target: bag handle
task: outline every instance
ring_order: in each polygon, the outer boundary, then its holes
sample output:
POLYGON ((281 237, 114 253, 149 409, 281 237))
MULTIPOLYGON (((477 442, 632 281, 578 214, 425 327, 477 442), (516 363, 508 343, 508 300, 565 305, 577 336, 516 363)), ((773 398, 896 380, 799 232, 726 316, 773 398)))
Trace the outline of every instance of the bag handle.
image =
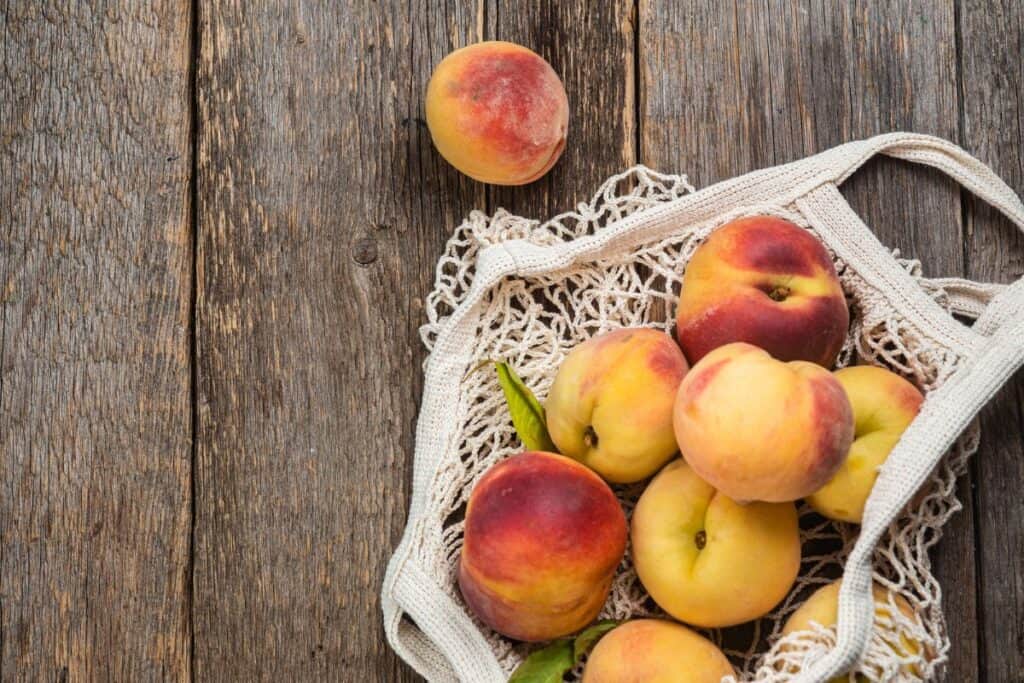
MULTIPOLYGON (((810 683, 827 679, 849 669, 863 653, 872 629, 862 627, 873 622, 874 608, 871 592, 873 551, 881 535, 898 516, 911 495, 926 481, 935 463, 995 393, 1024 363, 1024 277, 1009 286, 975 285, 952 279, 945 283, 953 286, 962 285, 958 298, 977 319, 974 329, 986 336, 960 368, 941 386, 929 394, 920 412, 888 457, 866 505, 860 536, 847 560, 839 599, 836 645, 828 654, 797 675, 795 682, 810 683)), ((942 170, 998 210, 1024 232, 1024 206, 1018 196, 989 168, 954 144, 929 136, 895 132, 852 143, 822 153, 824 160, 833 170, 834 185, 823 190, 839 195, 835 187, 877 153, 923 164, 942 170)), ((816 208, 812 195, 810 208, 816 208)))
POLYGON ((997 283, 981 283, 958 277, 939 277, 937 278, 924 278, 923 282, 929 286, 943 290, 946 294, 947 305, 953 313, 972 319, 978 319, 984 312, 993 299, 1007 289, 1008 285, 997 283))
POLYGON ((896 132, 876 136, 836 147, 823 153, 834 175, 834 181, 837 185, 842 183, 865 163, 877 154, 881 154, 929 166, 942 171, 998 210, 1024 232, 1024 204, 1014 191, 989 167, 955 144, 934 136, 903 132, 896 132))
MULTIPOLYGON (((895 132, 845 144, 804 160, 822 171, 831 180, 798 200, 808 212, 837 213, 827 209, 842 198, 836 187, 876 154, 882 154, 932 167, 945 173, 995 208, 1024 232, 1024 204, 1015 192, 990 168, 953 143, 932 136, 905 132, 895 132)), ((927 317, 949 333, 950 338, 965 342, 976 332, 986 336, 1012 317, 1012 312, 1024 309, 1024 277, 1010 285, 997 286, 976 283, 976 287, 989 289, 993 294, 990 305, 980 306, 978 301, 965 301, 972 309, 969 313, 978 320, 971 333, 953 329, 941 322, 933 310, 927 317)), ((888 261, 881 256, 884 249, 871 231, 842 199, 844 210, 831 218, 841 226, 836 238, 857 252, 877 252, 879 262, 888 261)), ((934 307, 920 297, 918 308, 926 309, 934 307)), ((889 279, 906 279, 890 273, 889 279)), ((977 299, 975 291, 967 296, 977 299)), ((818 218, 827 221, 829 217, 823 215, 818 218)), ((871 254, 859 253, 866 258, 871 254)))

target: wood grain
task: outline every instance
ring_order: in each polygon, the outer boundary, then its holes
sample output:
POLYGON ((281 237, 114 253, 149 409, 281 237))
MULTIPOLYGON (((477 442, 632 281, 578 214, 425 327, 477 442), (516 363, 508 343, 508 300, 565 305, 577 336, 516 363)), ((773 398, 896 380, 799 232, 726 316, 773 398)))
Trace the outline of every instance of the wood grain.
POLYGON ((417 332, 435 264, 450 231, 470 208, 484 205, 483 187, 457 175, 432 151, 423 122, 422 94, 432 68, 445 54, 477 38, 480 17, 475 3, 299 3, 264 5, 219 0, 203 3, 200 14, 199 112, 198 389, 195 556, 195 671, 200 680, 410 680, 414 677, 385 643, 378 599, 384 568, 406 520, 414 429, 424 354, 417 332))
POLYGON ((184 680, 190 677, 189 559, 191 424, 189 348, 192 265, 190 202, 189 14, 187 4, 166 2, 142 4, 112 0, 99 9, 76 3, 8 2, 1 11, 3 68, 0 77, 0 531, 0 673, 2 680, 184 680))
MULTIPOLYGON (((934 3, 925 8, 909 2, 867 4, 872 10, 818 2, 681 3, 641 0, 641 162, 663 169, 688 172, 699 187, 758 168, 794 160, 847 141, 894 130, 913 130, 955 139, 957 131, 956 62, 952 3, 934 3)), ((930 274, 959 275, 962 271, 958 187, 937 173, 905 164, 883 161, 853 177, 843 189, 861 215, 889 245, 923 260, 930 274)))
MULTIPOLYGON (((920 3, 904 2, 854 3, 760 1, 745 3, 677 3, 658 0, 640 0, 641 128, 641 162, 663 170, 688 172, 698 187, 757 168, 794 160, 843 142, 893 130, 911 130, 956 139, 958 130, 956 30, 953 2, 920 3)), ((878 160, 854 175, 842 188, 852 205, 883 242, 921 261, 929 275, 960 275, 963 271, 959 187, 937 172, 888 160, 878 160)), ((969 498, 966 512, 953 519, 934 555, 936 573, 944 587, 950 634, 956 645, 949 680, 977 680, 975 592, 957 587, 974 585, 973 517, 969 498)))
MULTIPOLYGON (((994 681, 1019 680, 1024 669, 1024 500, 1019 493, 1024 477, 1024 376, 1018 375, 982 414, 982 444, 973 462, 975 481, 976 553, 979 605, 980 680, 994 681)), ((975 0, 959 3, 963 138, 966 148, 992 167, 1019 195, 1024 192, 1024 74, 1021 67, 1024 50, 1024 7, 1018 1, 980 2, 975 0)), ((1024 275, 1024 236, 1007 220, 979 200, 965 194, 967 224, 967 274, 973 279, 1008 282, 1024 275)))
MULTIPOLYGON (((773 0, 727 3, 616 0, 612 2, 487 0, 254 3, 232 0, 68 3, 12 1, 0 13, 0 680, 417 680, 384 643, 378 597, 384 566, 404 527, 424 354, 418 335, 435 263, 451 230, 471 208, 505 208, 539 218, 573 207, 609 175, 637 162, 690 175, 697 187, 875 133, 905 128, 958 140, 1024 193, 1024 9, 1014 0, 857 1, 773 0), (515 40, 543 54, 565 81, 572 111, 566 155, 543 180, 523 188, 486 188, 453 171, 431 147, 421 97, 432 68, 450 51, 481 39, 515 40), (199 21, 196 55, 191 26, 193 9, 199 21)), ((983 415, 984 442, 959 493, 967 508, 950 522, 934 555, 953 644, 948 680, 1014 681, 1024 669, 1024 507, 1018 489, 1024 478, 1024 379, 1017 379, 983 415)), ((1006 281, 1024 274, 1024 236, 938 173, 885 160, 871 163, 842 188, 884 242, 922 260, 927 273, 1006 281)))

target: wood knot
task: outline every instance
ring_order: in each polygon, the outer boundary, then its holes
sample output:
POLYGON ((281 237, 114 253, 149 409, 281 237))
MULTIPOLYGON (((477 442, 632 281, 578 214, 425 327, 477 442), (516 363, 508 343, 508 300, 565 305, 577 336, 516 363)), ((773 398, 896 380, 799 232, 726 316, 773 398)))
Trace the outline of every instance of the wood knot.
POLYGON ((365 236, 355 240, 352 249, 352 256, 354 261, 361 266, 367 266, 375 262, 378 257, 377 241, 373 237, 365 236))

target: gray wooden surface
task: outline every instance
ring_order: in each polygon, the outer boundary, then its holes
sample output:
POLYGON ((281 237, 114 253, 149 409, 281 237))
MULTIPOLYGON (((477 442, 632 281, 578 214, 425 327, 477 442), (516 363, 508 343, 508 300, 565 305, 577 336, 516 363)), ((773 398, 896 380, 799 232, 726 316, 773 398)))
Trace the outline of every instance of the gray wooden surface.
MULTIPOLYGON (((1024 192, 1024 6, 1015 0, 853 2, 748 0, 732 3, 656 0, 502 2, 497 0, 251 3, 240 0, 48 2, 10 0, 0 8, 0 573, 0 680, 416 680, 383 642, 377 594, 386 561, 404 526, 423 353, 417 332, 436 260, 450 231, 472 207, 544 216, 584 200, 603 178, 635 162, 688 175, 697 186, 879 132, 910 129, 956 140, 1024 192), (433 66, 457 46, 494 37, 523 43, 545 56, 565 80, 572 114, 567 153, 550 174, 528 188, 488 188, 457 174, 431 148, 421 97, 433 66)), ((932 554, 944 591, 951 638, 949 681, 1021 681, 1024 668, 1024 378, 1019 378, 984 414, 985 441, 959 491, 965 506, 932 554)), ((892 161, 872 162, 843 186, 853 205, 886 243, 922 261, 928 274, 1005 281, 1024 275, 1024 239, 1006 222, 940 174, 892 161)))
POLYGON ((183 679, 190 670, 192 409, 191 378, 193 228, 189 197, 191 156, 189 12, 175 3, 145 8, 114 2, 104 9, 10 1, 3 7, 0 89, 0 680, 9 681, 183 679))

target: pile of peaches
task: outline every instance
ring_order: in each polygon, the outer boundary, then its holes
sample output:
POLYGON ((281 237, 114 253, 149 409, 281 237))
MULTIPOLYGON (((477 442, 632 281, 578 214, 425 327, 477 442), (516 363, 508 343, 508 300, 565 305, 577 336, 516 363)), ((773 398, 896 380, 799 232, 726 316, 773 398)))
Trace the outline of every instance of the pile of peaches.
MULTIPOLYGON (((541 411, 546 450, 529 450, 503 460, 486 471, 469 495, 457 581, 467 606, 485 625, 514 640, 540 642, 563 638, 589 626, 601 611, 630 540, 632 562, 640 582, 667 618, 633 620, 613 628, 597 642, 584 667, 584 683, 612 681, 717 681, 735 671, 716 645, 683 624, 702 628, 727 627, 754 620, 772 611, 793 588, 802 562, 797 502, 802 500, 826 518, 859 524, 878 471, 922 405, 923 395, 913 384, 885 368, 862 365, 832 371, 849 329, 849 310, 832 261, 823 245, 808 231, 777 217, 753 216, 719 227, 695 252, 684 273, 674 336, 649 328, 622 328, 593 338, 571 349, 560 367, 541 411), (629 521, 610 485, 648 481, 629 521)), ((839 584, 822 587, 792 614, 783 632, 835 626, 839 584)), ((876 611, 916 618, 906 600, 876 585, 876 611)), ((893 648, 918 655, 920 644, 896 636, 893 648)))

